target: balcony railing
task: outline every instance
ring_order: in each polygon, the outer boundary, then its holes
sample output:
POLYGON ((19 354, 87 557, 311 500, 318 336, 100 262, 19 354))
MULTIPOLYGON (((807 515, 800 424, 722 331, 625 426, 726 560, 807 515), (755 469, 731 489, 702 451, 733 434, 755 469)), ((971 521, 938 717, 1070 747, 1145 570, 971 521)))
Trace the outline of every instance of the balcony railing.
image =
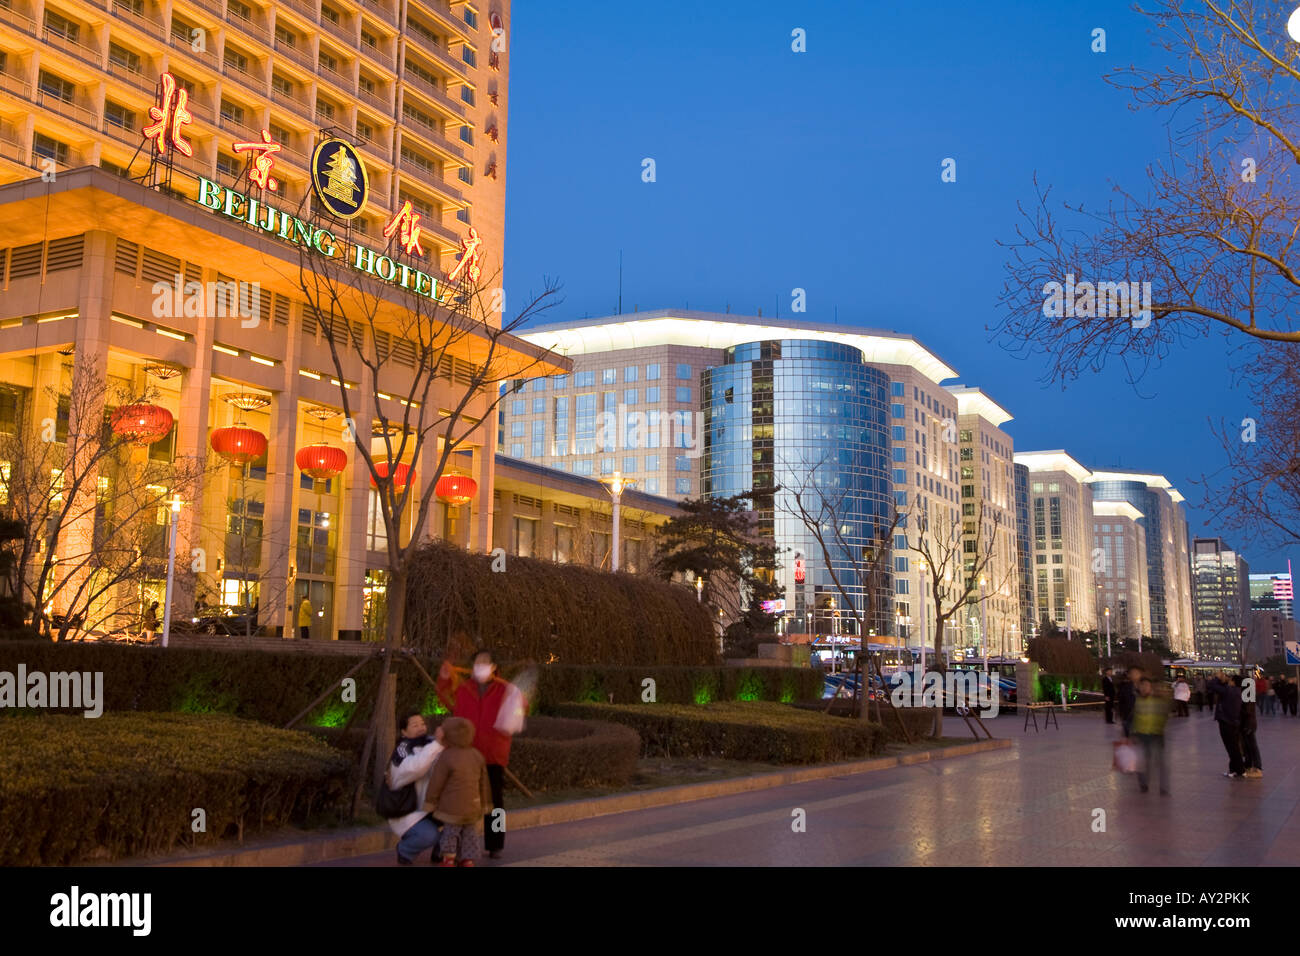
POLYGON ((358 47, 360 52, 390 69, 394 68, 394 57, 388 52, 377 47, 370 46, 363 42, 358 47))
POLYGON ((345 90, 350 95, 354 95, 356 88, 356 84, 355 80, 336 71, 327 66, 323 63, 318 63, 318 76, 328 81, 345 90))
POLYGON ((0 6, 0 21, 8 22, 17 26, 20 30, 33 36, 38 36, 35 19, 20 11, 14 10, 8 7, 0 6))
POLYGON ((391 96, 372 92, 363 87, 359 87, 357 91, 358 98, 366 103, 387 114, 391 114, 392 108, 392 103, 391 96))
POLYGON ((65 117, 96 130, 100 129, 96 112, 75 102, 69 102, 57 95, 52 94, 38 86, 35 92, 34 102, 37 106, 65 117))
POLYGON ((137 146, 141 143, 142 137, 139 129, 128 129, 109 122, 106 117, 101 128, 104 134, 110 136, 127 145, 137 146))
POLYGON ((426 14, 447 29, 454 31, 462 37, 468 39, 473 39, 472 30, 462 18, 454 14, 449 3, 444 0, 415 0, 421 12, 426 14))
POLYGON ((126 5, 115 2, 112 6, 113 15, 152 36, 161 37, 165 34, 164 26, 160 19, 156 19, 136 12, 126 5))
POLYGON ((273 101, 292 110, 300 116, 315 120, 314 109, 301 98, 295 95, 285 93, 278 89, 272 89, 272 96, 273 101))
POLYGON ((288 6, 300 14, 304 16, 313 23, 317 23, 320 19, 319 8, 319 3, 308 2, 308 0, 279 0, 280 3, 288 6))
POLYGON ((221 71, 224 75, 232 78, 255 90, 261 95, 265 95, 267 79, 264 70, 261 76, 250 72, 229 61, 224 61, 221 71))
POLYGON ((285 43, 276 36, 273 46, 277 53, 285 55, 302 65, 310 69, 314 67, 309 53, 302 48, 285 43))
POLYGON ((218 113, 217 123, 219 128, 231 134, 231 140, 237 142, 261 142, 260 133, 247 125, 218 113))
POLYGON ((446 49, 439 45, 432 44, 422 38, 417 42, 408 36, 408 46, 412 46, 420 52, 429 56, 452 70, 455 75, 462 77, 466 77, 470 68, 463 60, 454 56, 446 49))
POLYGON ((149 78, 142 73, 131 70, 125 66, 110 60, 108 67, 109 74, 118 80, 148 95, 153 95, 157 89, 157 81, 149 78))
POLYGON ((394 23, 394 13, 388 5, 377 0, 363 0, 363 4, 371 15, 390 23, 394 23))
POLYGON ((99 49, 66 37, 46 27, 42 32, 44 40, 49 44, 65 51, 95 67, 99 67, 101 62, 99 49))
POLYGON ((27 99, 31 99, 31 83, 26 79, 16 74, 8 72, 0 72, 0 89, 11 94, 27 99))
POLYGON ((349 25, 337 24, 325 17, 321 17, 320 24, 325 31, 346 42, 350 49, 358 46, 358 35, 355 23, 349 25))
POLYGON ((403 70, 403 82, 449 111, 454 116, 461 119, 466 119, 466 111, 465 104, 453 99, 440 89, 422 77, 408 70, 403 70))
POLYGON ((244 17, 239 11, 232 7, 228 12, 227 22, 232 23, 244 32, 264 42, 268 34, 267 27, 263 24, 257 23, 244 17))
POLYGON ((224 3, 220 0, 187 0, 187 2, 213 13, 220 19, 224 19, 224 3))
POLYGON ((15 129, 0 128, 0 156, 25 165, 28 163, 28 151, 19 132, 15 129))
POLYGON ((409 117, 403 117, 402 122, 416 135, 433 144, 435 148, 440 150, 462 161, 467 161, 464 151, 461 147, 421 122, 413 120, 409 117))

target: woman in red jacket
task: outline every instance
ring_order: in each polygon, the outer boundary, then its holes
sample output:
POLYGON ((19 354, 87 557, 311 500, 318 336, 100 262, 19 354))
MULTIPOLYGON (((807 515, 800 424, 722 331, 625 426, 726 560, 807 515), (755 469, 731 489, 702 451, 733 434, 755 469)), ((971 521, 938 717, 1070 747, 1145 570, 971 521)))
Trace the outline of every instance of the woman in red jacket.
POLYGON ((465 670, 453 667, 449 661, 443 662, 437 683, 437 695, 454 716, 468 719, 475 727, 473 745, 485 757, 492 798, 492 810, 484 817, 484 844, 491 858, 499 858, 504 846, 505 827, 503 803, 504 768, 508 765, 511 736, 495 729, 510 686, 508 682, 496 676, 491 653, 484 649, 474 655, 469 680, 464 679, 465 670))

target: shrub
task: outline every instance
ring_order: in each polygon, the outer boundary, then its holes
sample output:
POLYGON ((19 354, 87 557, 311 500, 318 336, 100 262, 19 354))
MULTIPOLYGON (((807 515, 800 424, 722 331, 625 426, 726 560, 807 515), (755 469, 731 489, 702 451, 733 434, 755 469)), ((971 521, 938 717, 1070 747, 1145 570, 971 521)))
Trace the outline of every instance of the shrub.
MULTIPOLYGON (((355 662, 352 658, 304 653, 221 649, 135 647, 104 644, 0 643, 0 670, 14 672, 21 662, 31 671, 103 671, 105 711, 176 711, 184 713, 226 713, 283 726, 329 686, 341 687, 340 678, 355 662)), ((612 692, 616 702, 640 703, 644 677, 654 678, 657 701, 688 704, 700 700, 762 699, 791 701, 820 698, 821 684, 816 672, 808 668, 640 667, 591 667, 544 665, 539 668, 536 702, 541 709, 566 701, 606 702, 612 692)), ((409 663, 398 663, 398 711, 440 712, 435 693, 409 663)), ((341 692, 316 707, 298 726, 343 726, 359 705, 343 702, 341 692)), ((353 726, 364 725, 371 711, 381 664, 371 661, 355 675, 361 710, 353 719, 353 726)), ((423 656, 422 665, 436 675, 438 664, 423 656)))
MULTIPOLYGON (((1129 650, 1124 650, 1115 655, 1112 659, 1111 667, 1125 670, 1135 666, 1140 667, 1145 675, 1155 680, 1163 680, 1165 675, 1164 663, 1159 655, 1151 652, 1140 652, 1129 650)), ((1225 669, 1230 672, 1236 669, 1230 666, 1225 669)))
POLYGON ((717 663, 718 655, 710 612, 690 589, 644 576, 610 573, 582 566, 509 555, 509 573, 493 573, 491 554, 475 554, 437 540, 426 545, 413 555, 408 586, 406 621, 411 645, 423 653, 442 655, 448 634, 474 634, 476 643, 491 647, 501 661, 530 659, 568 664, 632 665, 638 663, 661 665, 707 665, 717 663))
POLYGON ((663 756, 720 757, 734 760, 802 764, 842 761, 880 753, 886 734, 878 725, 828 716, 780 704, 726 702, 700 707, 676 704, 638 705, 582 704, 560 704, 554 709, 559 716, 613 721, 632 727, 641 735, 642 756, 663 756))
POLYGON ((1038 676, 1039 690, 1039 700, 1060 702, 1062 684, 1066 687, 1067 702, 1073 702, 1079 698, 1079 691, 1101 691, 1101 678, 1097 674, 1081 676, 1057 674, 1040 672, 1038 676))
POLYGON ((1038 663, 1041 671, 1055 674, 1076 676, 1095 675, 1098 670, 1098 663, 1082 642, 1056 637, 1039 637, 1030 640, 1028 646, 1028 655, 1031 660, 1038 663))
POLYGON ((305 821, 315 812, 339 809, 346 803, 351 762, 344 756, 301 733, 276 729, 226 716, 141 713, 108 715, 94 720, 55 714, 32 714, 0 720, 0 866, 67 865, 85 861, 169 852, 181 841, 199 844, 305 821), (192 809, 206 812, 206 833, 192 832, 192 809))

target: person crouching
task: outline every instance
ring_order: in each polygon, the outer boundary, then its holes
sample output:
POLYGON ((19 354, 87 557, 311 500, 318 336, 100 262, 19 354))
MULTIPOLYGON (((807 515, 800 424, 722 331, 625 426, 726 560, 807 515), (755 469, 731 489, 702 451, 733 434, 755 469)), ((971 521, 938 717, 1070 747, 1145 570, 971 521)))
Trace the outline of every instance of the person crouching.
POLYGON ((445 750, 434 765, 434 772, 427 791, 426 808, 443 825, 439 849, 442 856, 442 866, 475 866, 483 850, 483 820, 486 808, 493 804, 485 758, 473 745, 475 726, 465 718, 450 717, 442 723, 445 750))

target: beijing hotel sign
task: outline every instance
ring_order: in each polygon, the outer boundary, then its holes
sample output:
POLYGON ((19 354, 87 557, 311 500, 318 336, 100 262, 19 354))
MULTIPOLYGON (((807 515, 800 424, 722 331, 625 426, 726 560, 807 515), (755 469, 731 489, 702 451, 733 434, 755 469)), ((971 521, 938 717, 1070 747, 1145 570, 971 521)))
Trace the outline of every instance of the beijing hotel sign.
MULTIPOLYGON (((273 174, 282 145, 274 142, 268 130, 262 130, 260 140, 231 143, 235 154, 249 153, 247 173, 250 186, 248 195, 200 176, 196 203, 211 211, 253 227, 288 243, 312 249, 328 257, 345 259, 352 268, 438 302, 446 302, 449 294, 434 277, 360 242, 341 243, 333 231, 284 211, 265 199, 280 189, 273 174)), ((321 206, 338 220, 349 221, 363 212, 369 195, 368 177, 362 157, 352 144, 337 138, 323 140, 313 152, 310 165, 313 192, 321 206)), ((141 130, 146 141, 151 141, 153 158, 169 161, 168 153, 192 156, 185 127, 192 123, 187 91, 166 72, 159 79, 156 105, 148 110, 153 123, 141 130)), ((420 217, 408 199, 386 225, 382 235, 396 242, 410 257, 422 256, 420 217)), ((444 287, 464 277, 476 283, 481 275, 482 244, 476 230, 471 227, 468 238, 461 240, 461 254, 444 287)))

